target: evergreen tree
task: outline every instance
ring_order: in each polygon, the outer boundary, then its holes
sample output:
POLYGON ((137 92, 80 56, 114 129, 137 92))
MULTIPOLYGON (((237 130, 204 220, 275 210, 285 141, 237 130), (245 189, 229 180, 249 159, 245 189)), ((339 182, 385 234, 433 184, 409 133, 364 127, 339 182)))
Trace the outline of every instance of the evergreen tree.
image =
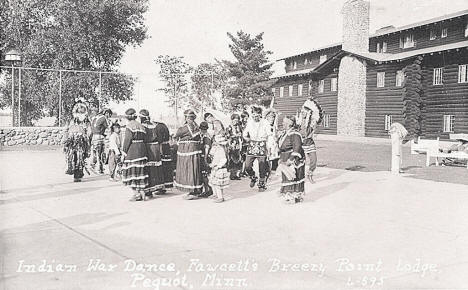
POLYGON ((227 34, 232 43, 228 45, 236 61, 223 61, 228 73, 229 80, 223 94, 228 100, 231 107, 241 106, 251 104, 260 104, 265 103, 265 99, 269 99, 271 83, 268 81, 272 73, 271 64, 268 58, 273 52, 265 50, 263 43, 263 32, 253 37, 249 34, 239 30, 235 36, 230 33, 227 34))

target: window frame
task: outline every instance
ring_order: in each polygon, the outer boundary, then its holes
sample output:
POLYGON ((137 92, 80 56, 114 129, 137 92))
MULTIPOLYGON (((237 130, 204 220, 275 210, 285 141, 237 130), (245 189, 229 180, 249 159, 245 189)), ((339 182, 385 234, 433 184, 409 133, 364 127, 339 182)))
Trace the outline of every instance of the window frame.
POLYGON ((405 33, 400 36, 400 48, 404 49, 413 48, 416 46, 414 39, 414 34, 412 33, 405 33), (411 41, 407 41, 407 39, 411 39, 411 41))
POLYGON ((438 68, 433 68, 433 85, 436 86, 443 85, 443 67, 436 67, 438 68), (440 71, 440 74, 435 73, 438 71, 440 71), (438 76, 440 77, 437 77, 438 76))
POLYGON ((321 64, 327 61, 328 59, 327 54, 322 54, 321 56, 320 54, 319 60, 319 64, 321 64))
POLYGON ((447 38, 448 36, 448 28, 446 27, 444 28, 442 28, 441 33, 441 38, 447 38))
POLYGON ((454 115, 443 115, 443 132, 446 133, 453 133, 454 125, 454 115))
POLYGON ((395 86, 398 87, 402 87, 404 82, 405 75, 403 70, 398 70, 396 71, 395 80, 395 86))
POLYGON ((458 82, 459 84, 468 83, 468 64, 462 64, 457 67, 459 67, 458 74, 458 82), (464 79, 462 79, 462 69, 464 66, 464 79))
POLYGON ((330 128, 330 118, 331 120, 330 114, 323 114, 322 126, 325 128, 330 128))
POLYGON ((393 116, 391 115, 386 114, 385 116, 384 114, 384 127, 385 131, 389 131, 391 126, 393 122, 393 116))
POLYGON ((429 41, 430 40, 436 40, 437 38, 437 34, 435 29, 430 29, 429 41))
POLYGON ((294 88, 293 85, 289 85, 288 88, 288 96, 291 97, 293 96, 293 92, 294 88))
POLYGON ((332 92, 336 92, 338 89, 338 78, 336 77, 334 77, 330 79, 330 91, 332 92))
POLYGON ((385 86, 385 71, 381 72, 377 72, 377 77, 376 75, 377 81, 376 87, 379 88, 384 88, 385 86), (380 80, 381 82, 378 81, 380 80))
POLYGON ((284 86, 281 86, 280 89, 279 97, 283 98, 284 96, 284 86))
POLYGON ((299 96, 303 96, 303 84, 298 84, 297 87, 298 87, 297 92, 298 92, 297 95, 299 96))
POLYGON ((321 80, 319 80, 318 89, 318 93, 324 93, 325 89, 324 91, 325 87, 325 80, 323 79, 321 80))

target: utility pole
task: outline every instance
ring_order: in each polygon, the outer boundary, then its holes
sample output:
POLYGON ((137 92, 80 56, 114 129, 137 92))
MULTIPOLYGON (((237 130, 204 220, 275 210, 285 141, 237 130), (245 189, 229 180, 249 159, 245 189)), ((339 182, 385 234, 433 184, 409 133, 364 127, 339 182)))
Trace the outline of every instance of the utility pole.
POLYGON ((22 79, 21 68, 22 67, 18 68, 19 73, 18 82, 18 127, 21 127, 21 83, 22 79))
POLYGON ((58 123, 59 127, 61 126, 61 122, 62 108, 62 72, 60 69, 59 74, 59 101, 58 118, 58 123))
POLYGON ((14 126, 15 122, 14 115, 14 66, 12 61, 11 72, 12 84, 11 93, 12 105, 11 109, 12 119, 12 125, 10 126, 14 126))

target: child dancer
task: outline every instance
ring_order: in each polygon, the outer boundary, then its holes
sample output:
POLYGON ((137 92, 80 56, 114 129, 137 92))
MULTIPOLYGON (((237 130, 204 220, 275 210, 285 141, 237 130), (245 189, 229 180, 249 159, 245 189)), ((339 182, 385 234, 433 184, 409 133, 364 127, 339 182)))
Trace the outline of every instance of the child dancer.
POLYGON ((215 137, 215 141, 213 146, 210 152, 212 156, 212 161, 210 165, 211 169, 211 174, 209 179, 209 183, 212 188, 216 198, 213 202, 220 203, 224 201, 224 197, 223 192, 225 188, 229 186, 229 175, 227 168, 228 159, 227 156, 227 141, 224 136, 219 135, 215 137))
POLYGON ((118 123, 113 123, 111 127, 111 134, 109 137, 109 149, 108 162, 110 178, 109 181, 117 181, 115 177, 120 163, 121 157, 121 147, 120 126, 118 123))

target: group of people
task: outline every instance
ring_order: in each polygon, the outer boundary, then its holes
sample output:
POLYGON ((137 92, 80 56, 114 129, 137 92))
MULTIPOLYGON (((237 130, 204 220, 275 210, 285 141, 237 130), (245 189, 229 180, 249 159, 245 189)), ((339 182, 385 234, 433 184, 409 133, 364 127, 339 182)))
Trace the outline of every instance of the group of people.
POLYGON ((297 203, 303 200, 306 176, 312 182, 317 160, 315 144, 313 138, 314 129, 321 120, 321 109, 314 100, 309 99, 303 105, 298 116, 289 115, 282 118, 282 127, 278 124, 280 119, 276 111, 256 106, 251 107, 251 111, 231 115, 231 123, 227 127, 211 113, 204 114, 202 123, 196 124, 196 113, 190 109, 184 112, 184 123, 172 137, 165 123, 151 121, 148 110, 142 109, 138 113, 133 109, 129 109, 124 113, 127 120, 122 140, 120 140, 120 125, 116 123, 110 124, 107 120, 113 112, 105 110, 90 121, 92 135, 89 138, 86 117, 86 106, 82 103, 77 103, 73 109, 73 119, 68 128, 65 140, 65 150, 67 157, 67 173, 74 175, 75 181, 80 181, 86 168, 86 158, 91 155, 91 169, 95 163, 102 173, 102 152, 105 128, 110 125, 109 152, 107 157, 111 179, 114 179, 117 166, 121 162, 121 181, 133 190, 132 201, 145 200, 148 196, 164 194, 167 188, 173 187, 187 193, 183 198, 190 200, 211 197, 217 202, 224 202, 224 191, 232 180, 239 180, 243 177, 249 177, 251 189, 257 186, 259 191, 266 191, 268 182, 275 172, 281 172, 282 179, 280 193, 285 203, 297 203), (258 170, 253 169, 255 160, 258 165, 258 170))

